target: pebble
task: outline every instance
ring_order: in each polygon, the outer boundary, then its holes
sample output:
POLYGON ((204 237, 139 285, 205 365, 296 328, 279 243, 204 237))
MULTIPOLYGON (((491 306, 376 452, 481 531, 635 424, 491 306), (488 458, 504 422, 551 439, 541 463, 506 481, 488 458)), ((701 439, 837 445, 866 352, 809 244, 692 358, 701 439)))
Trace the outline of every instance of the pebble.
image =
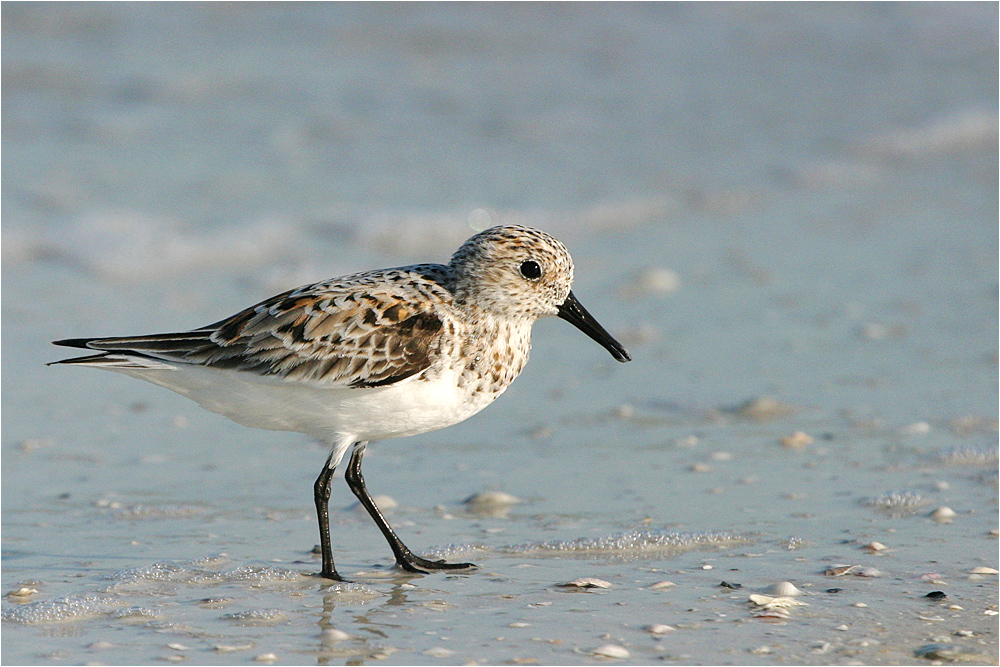
POLYGON ((762 422, 771 420, 787 416, 795 412, 796 408, 790 405, 784 404, 771 397, 763 396, 747 401, 736 409, 736 413, 745 418, 762 422))
POLYGON ((831 642, 822 641, 812 643, 811 648, 813 653, 823 654, 828 652, 832 646, 831 642))
POLYGON ((784 437, 780 441, 781 445, 787 448, 800 450, 813 443, 814 439, 806 433, 802 431, 797 431, 792 434, 784 437))
POLYGON ((105 641, 98 641, 90 644, 85 647, 93 650, 104 650, 112 648, 116 645, 105 641))
POLYGON ((372 499, 380 510, 387 511, 398 508, 400 504, 394 499, 387 495, 375 495, 372 499))
POLYGON ((487 491, 474 494, 465 499, 463 503, 475 511, 485 511, 508 508, 513 505, 523 502, 520 498, 504 492, 498 491, 487 491))
POLYGON ((582 577, 566 583, 558 584, 559 587, 588 589, 593 588, 609 588, 613 585, 611 583, 601 579, 589 577, 582 577))
POLYGON ((936 522, 941 523, 951 523, 957 515, 955 511, 946 506, 942 506, 931 512, 929 516, 936 522))
POLYGON ((679 274, 669 268, 659 267, 648 267, 638 274, 629 284, 624 287, 623 292, 626 296, 634 297, 655 294, 669 294, 675 292, 680 288, 681 282, 679 274))
POLYGON ((215 645, 215 651, 219 653, 229 653, 238 651, 247 650, 253 648, 253 644, 230 645, 220 645, 215 645))
POLYGON ((920 647, 914 651, 916 657, 931 660, 941 660, 952 661, 965 659, 970 656, 972 652, 964 648, 954 644, 940 643, 931 643, 920 647))
POLYGON ((791 583, 786 581, 782 581, 771 585, 765 588, 762 592, 768 595, 779 597, 796 597, 801 595, 804 593, 791 583))
POLYGON ((341 630, 333 628, 326 628, 321 633, 321 638, 324 643, 328 643, 344 641, 351 638, 349 634, 341 630))
POLYGON ((900 433, 904 435, 927 435, 931 430, 931 425, 923 420, 906 425, 900 429, 900 433))
POLYGON ((617 659, 626 659, 630 657, 630 652, 622 646, 615 644, 605 644, 594 649, 591 653, 596 656, 617 659))

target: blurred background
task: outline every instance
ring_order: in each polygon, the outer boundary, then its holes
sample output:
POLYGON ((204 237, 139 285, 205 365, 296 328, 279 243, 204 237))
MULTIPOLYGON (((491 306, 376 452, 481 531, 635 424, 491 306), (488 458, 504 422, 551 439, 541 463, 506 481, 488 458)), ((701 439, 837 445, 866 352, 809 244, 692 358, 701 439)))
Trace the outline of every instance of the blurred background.
MULTIPOLYGON (((431 508, 492 487, 530 500, 528 512, 475 538, 490 544, 607 534, 651 522, 691 531, 752 530, 772 540, 793 535, 817 547, 800 561, 836 553, 829 536, 902 526, 872 517, 860 497, 912 488, 927 500, 980 512, 947 535, 947 556, 995 554, 996 507, 998 198, 997 3, 513 3, 2 3, 3 502, 5 587, 63 574, 44 594, 75 592, 70 577, 226 550, 238 564, 257 557, 295 558, 315 543, 310 491, 324 448, 297 435, 249 431, 205 413, 162 390, 123 378, 43 365, 62 356, 51 339, 180 330, 210 323, 286 288, 354 271, 447 258, 473 231, 506 221, 538 226, 563 240, 575 256, 577 297, 632 351, 633 363, 621 366, 570 326, 544 321, 535 328, 533 357, 523 376, 497 404, 459 427, 369 449, 370 485, 412 507, 431 508), (138 506, 185 509, 171 515, 116 512, 138 506), (217 524, 203 537, 206 514, 217 524)), ((423 533, 410 546, 470 542, 469 524, 397 510, 423 533)), ((354 565, 383 555, 377 534, 338 514, 351 531, 335 549, 354 565)), ((920 519, 910 519, 897 571, 938 557, 920 519)), ((7 642, 4 662, 31 658, 7 642)), ((52 657, 76 640, 47 639, 52 657)), ((691 649, 740 645, 729 636, 691 649)), ((568 659, 554 647, 540 661, 568 659)))

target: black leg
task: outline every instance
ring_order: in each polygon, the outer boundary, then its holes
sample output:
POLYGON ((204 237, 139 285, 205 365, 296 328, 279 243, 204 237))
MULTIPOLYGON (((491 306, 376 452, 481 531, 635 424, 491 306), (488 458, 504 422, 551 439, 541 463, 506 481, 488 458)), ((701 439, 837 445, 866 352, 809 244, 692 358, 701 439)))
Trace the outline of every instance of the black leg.
POLYGON ((330 536, 328 503, 331 495, 331 482, 335 469, 331 464, 333 455, 332 452, 314 485, 314 499, 318 515, 322 561, 321 577, 341 581, 342 579, 335 569, 332 553, 330 536))
POLYGON ((463 569, 475 567, 472 563, 448 563, 444 561, 431 561, 420 557, 412 553, 401 541, 394 532, 368 493, 361 471, 361 463, 365 447, 354 448, 345 475, 345 479, 350 488, 371 516, 387 540, 395 556, 398 565, 407 571, 426 573, 425 570, 455 569, 463 569))

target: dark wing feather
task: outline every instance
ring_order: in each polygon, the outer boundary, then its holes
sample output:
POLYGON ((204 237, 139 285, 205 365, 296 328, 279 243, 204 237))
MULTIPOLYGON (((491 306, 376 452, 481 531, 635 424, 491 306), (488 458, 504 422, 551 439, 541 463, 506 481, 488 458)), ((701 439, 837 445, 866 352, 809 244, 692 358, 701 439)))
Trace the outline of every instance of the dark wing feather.
POLYGON ((210 326, 187 332, 118 338, 68 339, 55 344, 109 352, 127 353, 159 359, 231 369, 333 386, 372 387, 394 384, 428 369, 441 353, 450 296, 435 279, 434 272, 397 269, 313 285, 280 294, 210 326))

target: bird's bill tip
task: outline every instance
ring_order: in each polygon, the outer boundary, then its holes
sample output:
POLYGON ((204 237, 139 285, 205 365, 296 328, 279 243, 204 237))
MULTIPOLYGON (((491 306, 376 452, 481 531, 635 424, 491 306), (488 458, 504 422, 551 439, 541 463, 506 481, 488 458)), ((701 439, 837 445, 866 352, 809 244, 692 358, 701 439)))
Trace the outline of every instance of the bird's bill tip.
POLYGON ((616 360, 623 363, 630 361, 631 357, 626 349, 606 331, 576 298, 571 291, 562 305, 558 307, 558 317, 569 322, 609 351, 616 360))

